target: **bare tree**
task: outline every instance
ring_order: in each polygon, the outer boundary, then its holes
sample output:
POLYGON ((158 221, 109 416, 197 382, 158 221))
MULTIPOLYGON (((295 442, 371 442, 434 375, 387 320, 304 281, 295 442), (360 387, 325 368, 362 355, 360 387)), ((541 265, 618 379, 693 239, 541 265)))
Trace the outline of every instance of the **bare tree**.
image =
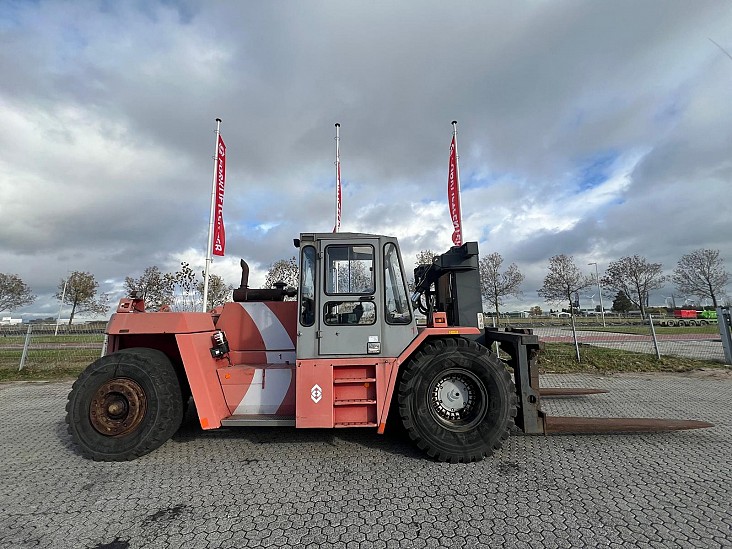
POLYGON ((142 296, 145 301, 146 309, 153 311, 158 311, 161 307, 172 304, 174 295, 175 283, 175 276, 168 273, 162 273, 157 266, 146 267, 143 273, 139 278, 135 279, 129 276, 125 278, 124 287, 130 296, 132 292, 136 292, 142 296))
POLYGON ((711 299, 715 308, 718 306, 718 296, 724 293, 724 287, 729 283, 729 275, 725 269, 724 262, 720 255, 719 250, 703 249, 698 249, 682 256, 673 272, 672 279, 678 291, 683 294, 696 296, 700 298, 707 298, 711 299))
POLYGON ((82 314, 86 313, 97 314, 105 314, 109 308, 108 297, 106 294, 102 294, 97 297, 98 284, 93 274, 87 272, 73 271, 67 279, 62 279, 58 287, 58 292, 54 295, 57 299, 62 300, 66 304, 72 307, 69 318, 69 325, 71 325, 76 314, 82 314))
MULTIPOLYGON (((174 311, 200 311, 203 302, 204 272, 200 273, 200 279, 188 262, 181 262, 179 270, 174 273, 162 275, 162 284, 170 284, 170 299, 168 303, 174 311)), ((206 310, 210 310, 229 301, 233 286, 225 283, 221 276, 209 273, 209 289, 206 310)))
POLYGON ((281 281, 288 286, 297 288, 299 284, 299 269, 296 258, 294 256, 289 259, 281 259, 274 262, 270 267, 265 278, 265 288, 274 288, 274 284, 281 281))
POLYGON ((503 304, 505 297, 510 295, 518 298, 521 294, 520 287, 524 279, 524 275, 520 271, 515 263, 511 263, 504 272, 499 271, 504 260, 499 253, 495 252, 482 258, 479 262, 479 272, 482 297, 489 306, 495 310, 497 322, 499 318, 499 306, 503 304))
POLYGON ((31 303, 36 299, 31 290, 18 275, 12 274, 0 273, 0 311, 11 311, 15 309, 31 303))
POLYGON ((174 297, 172 308, 177 311, 200 311, 202 303, 202 291, 199 291, 199 286, 202 288, 201 282, 199 281, 195 272, 187 262, 181 262, 181 266, 179 270, 172 274, 174 297))
MULTIPOLYGON (((417 253, 415 257, 415 266, 424 265, 431 265, 439 254, 429 249, 423 250, 417 253)), ((415 284, 414 275, 409 275, 407 282, 408 288, 410 292, 414 292, 415 288, 415 284)))
POLYGON ((623 293, 641 311, 641 315, 645 318, 645 311, 651 291, 662 287, 666 279, 662 272, 662 264, 648 262, 645 258, 636 255, 622 258, 609 264, 601 283, 607 287, 623 293))
POLYGON ((568 302, 571 314, 574 315, 573 294, 593 284, 593 280, 590 276, 584 275, 574 263, 573 257, 565 254, 561 254, 552 257, 549 261, 548 273, 545 278, 543 286, 537 291, 538 295, 546 299, 547 301, 558 305, 563 302, 568 302))
POLYGON ((416 265, 430 265, 433 263, 435 256, 436 258, 439 254, 429 249, 420 251, 416 255, 416 265))
POLYGON ((575 306, 572 299, 574 294, 593 284, 593 279, 581 273, 579 269, 574 263, 572 256, 562 254, 551 257, 549 263, 549 271, 544 280, 543 286, 538 290, 538 294, 543 297, 549 302, 559 304, 564 301, 568 301, 577 362, 581 360, 574 319, 575 306))
MULTIPOLYGON (((226 284, 221 276, 210 273, 209 276, 209 283, 207 301, 208 301, 206 310, 211 310, 230 301, 231 294, 234 288, 232 284, 226 284)), ((203 296, 203 281, 200 281, 197 286, 197 291, 203 296)), ((203 272, 201 276, 205 276, 203 272)))

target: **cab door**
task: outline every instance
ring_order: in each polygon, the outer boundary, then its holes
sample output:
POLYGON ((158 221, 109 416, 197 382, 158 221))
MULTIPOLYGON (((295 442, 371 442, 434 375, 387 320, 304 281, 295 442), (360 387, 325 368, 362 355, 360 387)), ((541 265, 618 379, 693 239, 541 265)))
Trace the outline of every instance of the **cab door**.
POLYGON ((321 248, 320 252, 323 283, 320 286, 319 355, 356 356, 381 354, 381 300, 377 297, 380 291, 378 274, 380 269, 379 239, 345 240, 330 239, 320 242, 321 248))

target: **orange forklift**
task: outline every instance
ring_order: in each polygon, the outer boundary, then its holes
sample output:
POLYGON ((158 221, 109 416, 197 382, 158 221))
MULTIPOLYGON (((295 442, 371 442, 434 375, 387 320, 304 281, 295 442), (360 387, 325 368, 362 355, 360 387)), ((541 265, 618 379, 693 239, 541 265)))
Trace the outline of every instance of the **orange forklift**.
POLYGON ((82 456, 103 461, 131 460, 157 449, 177 431, 192 397, 202 430, 224 427, 371 428, 382 434, 391 422, 400 422, 414 443, 431 458, 454 463, 481 460, 499 448, 514 428, 527 434, 632 432, 702 428, 712 426, 702 421, 618 418, 549 417, 541 409, 541 397, 581 395, 600 391, 589 389, 540 389, 536 360, 540 347, 538 337, 529 332, 503 331, 484 327, 478 269, 478 243, 468 242, 436 257, 433 263, 415 268, 415 292, 410 296, 396 237, 354 233, 304 233, 294 241, 300 255, 299 288, 287 288, 282 282, 271 289, 248 288, 248 266, 242 261, 242 281, 231 302, 208 312, 146 312, 143 300, 134 295, 121 300, 107 327, 108 343, 106 354, 86 368, 73 385, 66 408, 69 431, 82 456), (418 326, 415 310, 426 316, 426 326, 418 326), (494 343, 500 344, 502 359, 491 351, 494 343))

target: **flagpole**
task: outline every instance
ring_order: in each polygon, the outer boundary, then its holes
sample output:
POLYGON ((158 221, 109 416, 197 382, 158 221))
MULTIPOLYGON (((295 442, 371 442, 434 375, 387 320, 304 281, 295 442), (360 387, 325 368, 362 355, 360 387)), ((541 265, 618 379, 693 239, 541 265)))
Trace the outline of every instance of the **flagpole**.
POLYGON ((340 177, 340 165, 339 144, 340 138, 339 136, 340 124, 335 122, 336 136, 335 138, 336 144, 336 207, 335 212, 334 233, 339 231, 340 227, 340 216, 342 193, 340 177))
POLYGON ((210 218, 207 245, 205 266, 202 311, 206 312, 207 308, 207 304, 209 280, 209 270, 212 259, 213 234, 215 210, 215 202, 217 182, 218 158, 218 146, 220 130, 220 126, 222 121, 220 118, 216 118, 215 145, 214 162, 212 184, 210 210, 210 218))
POLYGON ((462 219, 461 198, 460 183, 459 160, 457 137, 457 121, 453 119, 452 123, 453 129, 453 137, 455 144, 455 153, 456 175, 457 198, 458 218, 458 226, 460 227, 461 235, 462 239, 462 219))

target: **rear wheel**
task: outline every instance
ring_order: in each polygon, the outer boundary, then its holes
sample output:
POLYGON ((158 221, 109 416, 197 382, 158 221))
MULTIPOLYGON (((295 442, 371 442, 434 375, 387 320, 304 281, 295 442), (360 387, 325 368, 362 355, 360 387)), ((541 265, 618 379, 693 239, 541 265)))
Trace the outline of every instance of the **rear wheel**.
POLYGON ((160 351, 139 348, 125 350, 100 358, 84 370, 73 386, 66 406, 68 430, 82 455, 95 460, 110 461, 130 460, 148 453, 160 446, 176 432, 182 422, 183 406, 180 386, 174 369, 168 358, 160 351))
POLYGON ((405 428, 418 447, 439 461, 468 462, 480 460, 499 448, 508 435, 516 414, 516 394, 509 374, 504 364, 483 347, 472 341, 460 338, 452 338, 432 341, 418 351, 405 368, 399 387, 399 413, 405 428))

